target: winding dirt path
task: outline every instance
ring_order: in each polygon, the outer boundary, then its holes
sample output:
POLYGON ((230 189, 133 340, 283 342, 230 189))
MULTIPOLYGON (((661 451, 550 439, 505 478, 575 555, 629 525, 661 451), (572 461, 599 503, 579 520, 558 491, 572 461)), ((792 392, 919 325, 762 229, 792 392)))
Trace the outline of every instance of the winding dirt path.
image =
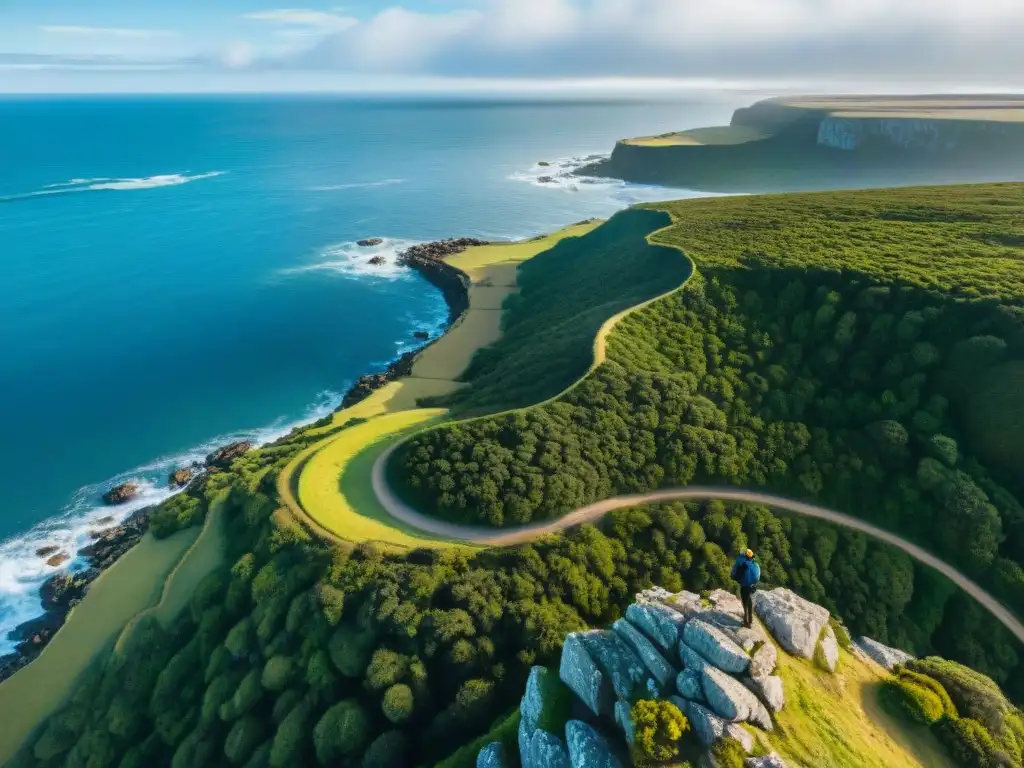
POLYGON ((405 524, 436 536, 486 546, 505 546, 523 543, 585 523, 596 521, 615 509, 662 502, 720 500, 759 504, 826 521, 861 532, 900 549, 919 562, 941 573, 973 598, 1012 633, 1020 642, 1024 644, 1024 625, 1002 604, 978 585, 948 564, 912 542, 851 516, 822 507, 754 490, 726 487, 706 487, 698 486, 662 490, 649 493, 619 496, 597 502, 576 510, 556 520, 500 530, 482 527, 464 526, 439 520, 420 513, 400 500, 387 483, 385 468, 389 457, 398 446, 396 444, 380 455, 373 466, 372 485, 375 495, 390 515, 405 524))

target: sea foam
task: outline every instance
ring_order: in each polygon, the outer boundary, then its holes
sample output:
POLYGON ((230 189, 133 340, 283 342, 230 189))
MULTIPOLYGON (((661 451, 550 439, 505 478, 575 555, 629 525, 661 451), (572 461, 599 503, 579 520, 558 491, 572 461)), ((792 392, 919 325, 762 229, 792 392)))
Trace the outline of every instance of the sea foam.
POLYGON ((331 185, 309 187, 310 191, 333 191, 391 186, 405 183, 406 180, 401 178, 391 178, 376 181, 358 182, 342 183, 331 185))
POLYGON ((184 173, 166 174, 134 178, 110 178, 106 177, 88 178, 77 178, 67 181, 48 184, 36 191, 0 197, 0 202, 9 202, 47 196, 76 194, 80 193, 102 191, 129 191, 181 185, 224 175, 225 170, 194 174, 184 173))
POLYGON ((319 271, 358 277, 372 277, 386 279, 400 279, 410 277, 412 273, 398 264, 398 257, 401 252, 418 243, 418 241, 388 238, 384 238, 380 244, 372 246, 359 246, 357 242, 352 241, 329 245, 320 251, 315 262, 298 267, 282 270, 281 274, 294 274, 319 271), (370 263, 376 259, 381 263, 370 263))
POLYGON ((318 419, 330 413, 340 404, 342 395, 331 390, 319 394, 300 420, 290 420, 283 417, 265 427, 219 436, 182 453, 164 456, 102 482, 80 488, 66 506, 55 516, 39 523, 28 531, 0 542, 0 655, 12 652, 16 644, 7 634, 23 623, 43 614, 39 590, 45 580, 60 571, 78 571, 87 567, 86 559, 79 555, 80 550, 92 542, 90 532, 107 529, 122 522, 139 509, 157 504, 182 491, 168 488, 168 474, 175 469, 204 459, 212 450, 237 440, 250 440, 260 446, 285 436, 294 428, 318 419), (110 487, 129 481, 139 484, 139 494, 128 503, 109 507, 102 502, 102 493, 110 487), (55 546, 72 557, 57 567, 46 565, 46 559, 35 552, 45 546, 55 546))

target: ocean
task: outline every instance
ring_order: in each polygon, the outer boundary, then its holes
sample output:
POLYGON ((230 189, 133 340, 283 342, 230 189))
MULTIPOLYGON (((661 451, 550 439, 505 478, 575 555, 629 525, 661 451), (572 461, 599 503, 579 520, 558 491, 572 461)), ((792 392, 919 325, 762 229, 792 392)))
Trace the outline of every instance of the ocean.
MULTIPOLYGON (((395 253, 412 243, 454 236, 507 240, 529 237, 591 216, 604 216, 635 202, 694 194, 615 182, 583 183, 567 174, 588 155, 608 153, 617 138, 727 122, 732 110, 750 97, 710 95, 683 103, 351 99, 322 97, 0 98, 0 488, 0 654, 12 649, 6 632, 41 612, 38 586, 54 572, 34 551, 51 544, 73 554, 108 515, 117 519, 168 496, 167 473, 234 439, 270 440, 333 410, 352 381, 414 346, 414 331, 442 329, 447 310, 439 292, 415 274, 394 265, 395 253), (132 478, 144 492, 130 504, 105 508, 99 497, 109 486, 132 478), (381 246, 360 249, 354 240, 385 237, 381 246)), ((82 568, 80 558, 57 568, 82 568)))

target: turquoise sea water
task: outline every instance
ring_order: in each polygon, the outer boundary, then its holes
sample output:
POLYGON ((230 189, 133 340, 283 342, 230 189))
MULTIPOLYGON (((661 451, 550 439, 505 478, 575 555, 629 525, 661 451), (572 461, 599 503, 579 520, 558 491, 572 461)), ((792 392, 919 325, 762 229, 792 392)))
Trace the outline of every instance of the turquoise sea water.
POLYGON ((563 175, 577 157, 609 151, 617 137, 723 122, 739 102, 715 98, 685 103, 613 103, 374 101, 315 98, 242 98, 0 99, 0 520, 0 653, 6 631, 38 612, 37 586, 53 571, 34 555, 35 548, 53 542, 74 553, 98 519, 164 498, 168 471, 237 436, 266 440, 333 408, 350 382, 410 347, 415 329, 437 330, 446 310, 439 293, 422 279, 393 265, 394 252, 411 242, 463 235, 502 240, 530 236, 591 216, 605 216, 633 202, 686 194, 614 183, 584 184, 563 175), (146 491, 137 503, 110 510, 97 502, 101 491, 125 478, 143 482, 146 491), (358 249, 352 241, 373 235, 388 238, 378 249, 358 249), (389 262, 376 268, 366 261, 379 253, 389 262))

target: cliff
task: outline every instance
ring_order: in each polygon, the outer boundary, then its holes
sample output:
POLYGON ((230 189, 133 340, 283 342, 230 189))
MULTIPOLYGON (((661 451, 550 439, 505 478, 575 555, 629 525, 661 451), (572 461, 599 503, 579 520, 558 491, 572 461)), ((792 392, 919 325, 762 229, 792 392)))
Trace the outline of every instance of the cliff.
POLYGON ((729 126, 621 140, 609 159, 580 170, 585 175, 607 176, 637 182, 724 192, 763 192, 1024 179, 1024 99, 1013 97, 812 97, 788 100, 770 99, 736 110, 729 126))

